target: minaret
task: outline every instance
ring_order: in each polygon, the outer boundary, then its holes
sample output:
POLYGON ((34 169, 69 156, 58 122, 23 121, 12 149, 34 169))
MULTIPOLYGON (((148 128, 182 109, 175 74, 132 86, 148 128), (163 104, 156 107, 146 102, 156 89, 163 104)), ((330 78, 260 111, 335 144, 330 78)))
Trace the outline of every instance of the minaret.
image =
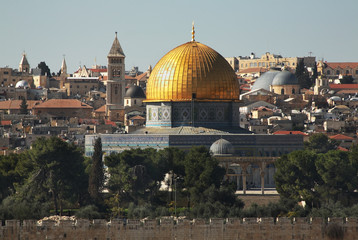
POLYGON ((118 111, 116 115, 116 110, 122 109, 124 105, 125 83, 125 56, 117 37, 117 31, 115 34, 115 38, 109 53, 107 57, 108 59, 108 74, 107 87, 106 94, 107 92, 106 107, 106 117, 114 120, 119 118, 118 111))
POLYGON ((22 55, 22 58, 19 64, 19 72, 22 72, 29 73, 30 69, 30 66, 26 57, 25 51, 22 55))

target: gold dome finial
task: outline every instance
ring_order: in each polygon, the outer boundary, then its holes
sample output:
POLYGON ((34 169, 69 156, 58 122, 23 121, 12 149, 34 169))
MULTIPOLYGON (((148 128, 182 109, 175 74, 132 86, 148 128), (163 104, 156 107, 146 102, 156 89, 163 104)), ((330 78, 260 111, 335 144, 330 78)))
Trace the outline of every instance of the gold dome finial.
POLYGON ((194 42, 195 40, 195 35, 194 24, 194 20, 192 23, 192 40, 190 41, 194 42))

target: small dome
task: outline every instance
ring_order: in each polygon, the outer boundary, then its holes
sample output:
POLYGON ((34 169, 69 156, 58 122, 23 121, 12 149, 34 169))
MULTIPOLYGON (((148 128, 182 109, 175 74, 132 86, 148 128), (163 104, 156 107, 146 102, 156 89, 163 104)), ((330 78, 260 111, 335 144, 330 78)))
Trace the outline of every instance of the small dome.
POLYGON ((216 141, 211 145, 210 150, 212 152, 214 156, 221 155, 229 155, 234 153, 234 148, 232 144, 228 141, 224 139, 220 139, 216 141))
POLYGON ((298 85, 298 81, 295 75, 290 72, 285 70, 276 75, 273 80, 272 83, 273 86, 288 85, 298 85))
POLYGON ((16 83, 15 88, 29 88, 29 85, 27 81, 25 80, 20 80, 20 81, 16 83))
POLYGON ((144 93, 144 92, 141 87, 135 85, 131 85, 133 86, 129 87, 125 94, 125 97, 128 98, 146 98, 145 94, 144 93))
POLYGON ((271 70, 263 74, 257 79, 253 85, 251 90, 264 89, 268 91, 270 91, 270 85, 271 85, 273 80, 276 75, 280 73, 280 72, 275 70, 271 70))

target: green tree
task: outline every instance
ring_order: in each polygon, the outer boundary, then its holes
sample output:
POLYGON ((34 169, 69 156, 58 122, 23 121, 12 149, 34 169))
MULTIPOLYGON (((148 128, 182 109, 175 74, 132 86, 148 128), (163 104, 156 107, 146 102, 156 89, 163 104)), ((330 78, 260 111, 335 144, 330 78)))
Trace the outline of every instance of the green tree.
POLYGON ((41 61, 38 65, 38 68, 41 69, 41 75, 48 75, 46 76, 51 77, 51 73, 50 69, 46 64, 44 61, 42 63, 41 61))
POLYGON ((309 89, 313 84, 312 79, 311 79, 307 70, 304 64, 303 60, 299 60, 297 63, 295 74, 296 77, 301 88, 304 88, 309 89))
POLYGON ((277 170, 274 176, 277 191, 283 198, 293 199, 298 202, 299 201, 305 201, 309 205, 307 206, 316 205, 319 203, 319 195, 315 189, 318 185, 322 183, 322 180, 316 169, 315 163, 317 158, 317 154, 312 151, 306 151, 302 150, 292 152, 286 155, 281 156, 277 161, 276 159, 275 165, 277 170))
POLYGON ((31 163, 27 166, 31 172, 29 177, 20 191, 27 195, 36 197, 41 196, 42 199, 46 200, 49 195, 52 199, 56 214, 59 208, 62 215, 63 201, 79 202, 80 195, 85 194, 87 187, 88 181, 82 179, 89 179, 85 174, 85 168, 83 154, 73 145, 67 143, 56 137, 52 137, 48 139, 42 138, 37 139, 32 145, 32 149, 28 151, 31 163))
POLYGON ((350 75, 346 75, 341 79, 340 80, 341 84, 352 84, 354 80, 354 78, 350 75))
POLYGON ((104 185, 105 178, 104 177, 104 167, 102 158, 103 154, 102 149, 102 145, 101 138, 97 138, 94 145, 94 152, 92 158, 92 165, 91 170, 89 176, 89 186, 88 190, 91 197, 94 202, 99 202, 101 197, 100 198, 100 193, 102 192, 104 185))
POLYGON ((212 157, 208 149, 203 146, 193 146, 190 150, 185 157, 185 171, 184 182, 185 188, 187 188, 189 192, 189 205, 191 201, 195 202, 199 202, 204 201, 202 193, 212 185, 216 188, 219 188, 225 174, 225 169, 224 169, 218 165, 218 160, 212 157))
POLYGON ((20 185, 23 184, 25 176, 21 173, 20 166, 20 162, 26 161, 27 157, 25 153, 17 154, 12 153, 12 154, 5 156, 0 156, 0 201, 8 196, 16 192, 16 186, 20 184, 20 185))
POLYGON ((23 114, 27 115, 28 113, 28 106, 27 102, 25 98, 22 98, 22 101, 20 107, 20 114, 23 114))
POLYGON ((357 163, 356 158, 349 157, 350 153, 342 151, 330 151, 324 154, 320 154, 316 162, 316 168, 323 181, 320 185, 315 188, 320 194, 322 200, 328 201, 333 200, 334 202, 341 201, 344 205, 348 205, 351 197, 354 192, 357 188, 358 183, 357 170, 357 163))
POLYGON ((108 183, 108 186, 111 192, 116 196, 113 202, 116 202, 117 206, 111 205, 117 209, 122 205, 131 201, 136 204, 140 204, 146 202, 152 202, 158 192, 165 175, 167 167, 163 166, 165 164, 162 158, 158 157, 158 152, 154 149, 147 148, 149 149, 139 149, 127 150, 117 154, 111 154, 105 158, 105 163, 108 168, 110 176, 108 183))
POLYGON ((311 85, 312 83, 311 87, 313 84, 315 84, 315 82, 318 76, 317 66, 316 61, 312 70, 311 81, 311 85))
POLYGON ((338 145, 337 141, 334 140, 329 138, 328 137, 327 135, 322 133, 317 133, 319 134, 314 134, 309 137, 309 141, 304 142, 305 149, 314 151, 317 153, 325 153, 331 150, 332 150, 336 149, 338 145))

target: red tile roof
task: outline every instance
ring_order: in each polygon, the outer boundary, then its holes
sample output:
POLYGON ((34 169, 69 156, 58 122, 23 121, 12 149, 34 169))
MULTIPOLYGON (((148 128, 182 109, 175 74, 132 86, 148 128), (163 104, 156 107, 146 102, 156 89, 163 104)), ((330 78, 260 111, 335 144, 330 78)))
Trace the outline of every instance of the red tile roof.
MULTIPOLYGON (((9 100, 7 101, 0 101, 0 109, 4 109, 9 110, 7 109, 19 110, 22 102, 22 100, 9 100)), ((28 110, 30 110, 37 104, 41 103, 41 101, 31 100, 27 100, 28 110)))
POLYGON ((330 139, 341 140, 354 140, 354 138, 344 135, 340 134, 336 134, 338 135, 331 136, 329 137, 330 139))
POLYGON ((0 123, 0 125, 5 126, 11 125, 11 120, 1 120, 0 123))
POLYGON ((89 69, 93 72, 107 72, 107 69, 89 69))
POLYGON ((358 84, 329 84, 329 87, 332 89, 358 89, 358 84))
POLYGON ((80 101, 76 99, 50 99, 40 104, 35 106, 34 109, 56 108, 67 108, 76 109, 80 108, 85 109, 92 109, 92 107, 87 104, 80 101))
POLYGON ((281 130, 283 131, 277 131, 272 134, 277 135, 290 135, 288 134, 299 135, 307 136, 309 135, 300 131, 287 131, 281 130))
POLYGON ((104 105, 99 108, 95 110, 95 112, 100 113, 104 113, 105 111, 105 105, 104 105))
POLYGON ((113 125, 111 126, 116 127, 117 125, 116 126, 115 122, 108 120, 105 119, 105 125, 113 125))
POLYGON ((135 116, 129 119, 132 120, 145 120, 145 118, 141 116, 137 116, 139 115, 135 116))
POLYGON ((328 68, 329 67, 333 69, 340 68, 344 69, 347 68, 357 68, 358 66, 358 62, 325 62, 325 64, 326 64, 328 68))
POLYGON ((259 67, 255 67, 257 68, 250 68, 239 70, 238 74, 247 73, 251 73, 258 72, 263 73, 268 71, 268 69, 259 67))
POLYGON ((344 151, 349 151, 349 150, 340 146, 339 147, 338 145, 337 150, 344 151))
POLYGON ((128 80, 137 80, 137 78, 136 77, 128 76, 130 75, 125 75, 125 79, 128 80))

